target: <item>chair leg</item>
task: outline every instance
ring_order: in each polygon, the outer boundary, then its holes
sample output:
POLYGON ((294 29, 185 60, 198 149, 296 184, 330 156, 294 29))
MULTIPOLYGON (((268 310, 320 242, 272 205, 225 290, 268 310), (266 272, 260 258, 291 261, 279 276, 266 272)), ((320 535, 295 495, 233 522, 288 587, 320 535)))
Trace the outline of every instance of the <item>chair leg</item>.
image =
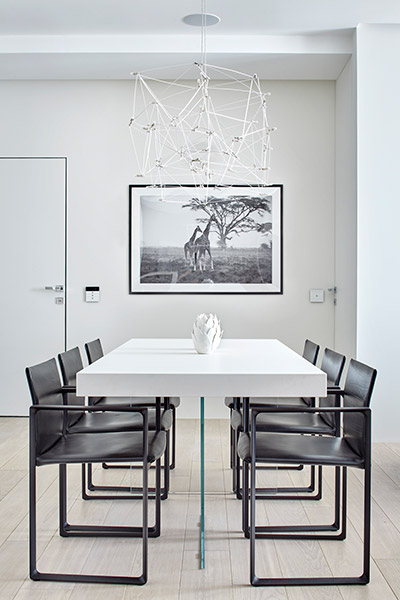
MULTIPOLYGON (((233 441, 233 437, 234 431, 232 427, 230 425, 230 468, 233 469, 234 463, 234 454, 233 441)), ((230 421, 231 419, 232 413, 232 409, 230 409, 230 421)))
MULTIPOLYGON (((94 525, 89 525, 69 524, 67 514, 67 467, 64 463, 59 466, 59 532, 61 537, 142 537, 142 527, 134 527, 94 525)), ((152 538, 160 536, 161 523, 160 514, 160 490, 158 487, 160 484, 160 458, 156 463, 155 525, 148 529, 148 536, 152 538)), ((131 500, 139 499, 146 500, 145 496, 137 497, 132 496, 131 500)), ((84 474, 84 465, 82 465, 82 473, 84 474)))
MULTIPOLYGON (((345 467, 335 467, 334 503, 334 519, 332 523, 319 525, 290 525, 268 526, 256 526, 255 533, 257 539, 311 539, 326 540, 330 539, 343 540, 346 536, 346 528, 347 472, 345 467), (339 532, 334 536, 333 532, 339 532), (331 532, 326 534, 321 532, 331 532)), ((249 531, 248 520, 245 520, 243 530, 246 537, 249 537, 249 531)), ((243 509, 243 514, 248 516, 248 510, 243 509)), ((318 471, 322 467, 318 465, 318 471)), ((322 472, 319 476, 322 477, 322 472)))
MULTIPOLYGON (((241 475, 242 466, 242 462, 236 451, 236 453, 234 471, 234 485, 236 496, 237 499, 241 500, 243 496, 242 497, 241 475)), ((237 439, 236 441, 236 450, 237 448, 237 439)))
MULTIPOLYGON (((92 466, 89 462, 87 466, 87 478, 84 472, 86 467, 82 465, 82 499, 87 500, 130 500, 143 498, 141 494, 142 490, 140 487, 122 486, 98 485, 93 482, 93 473, 92 466), (128 495, 104 494, 97 495, 88 493, 88 491, 93 492, 101 491, 102 492, 130 492, 128 495)), ((169 445, 169 431, 167 434, 167 447, 164 456, 164 464, 163 468, 164 476, 164 486, 162 490, 162 494, 161 499, 164 500, 168 498, 169 486, 169 471, 168 467, 169 445)), ((149 491, 149 499, 152 500, 155 496, 156 488, 150 486, 149 491)), ((122 468, 129 469, 138 467, 127 465, 118 465, 118 468, 122 468)), ((107 463, 106 468, 111 468, 107 463)))
MULTIPOLYGON (((256 492, 256 499, 285 500, 320 500, 322 497, 322 467, 319 467, 317 479, 315 466, 311 464, 310 473, 310 482, 308 486, 278 487, 257 487, 256 492), (318 483, 318 487, 316 489, 316 482, 318 483), (317 492, 313 495, 310 495, 314 492, 317 492)), ((274 470, 286 470, 286 467, 269 467, 274 470)), ((301 470, 297 465, 291 470, 301 470)), ((258 466, 256 471, 260 470, 260 466, 258 466)))
POLYGON ((368 584, 370 580, 370 533, 371 511, 371 463, 369 459, 367 463, 364 474, 364 547, 363 566, 362 583, 368 584))
POLYGON ((176 459, 176 409, 174 405, 172 408, 172 424, 171 433, 172 437, 171 450, 171 461, 169 467, 170 471, 175 469, 176 459))
MULTIPOLYGON (((310 483, 308 486, 296 487, 258 487, 256 490, 256 499, 267 500, 320 500, 322 497, 322 467, 319 466, 316 477, 316 470, 314 465, 311 465, 310 472, 310 483), (316 492, 313 496, 313 492, 316 492)), ((237 456, 237 445, 235 446, 236 456, 236 462, 234 467, 233 480, 233 490, 236 495, 237 499, 242 499, 242 492, 240 482, 240 460, 237 456)), ((272 470, 286 470, 286 467, 268 467, 272 470)), ((301 469, 297 466, 291 470, 301 470, 304 465, 300 465, 301 469)), ((260 466, 255 469, 258 471, 260 466)), ((261 469, 266 468, 262 466, 261 469)))
POLYGON ((249 530, 249 470, 249 466, 247 462, 243 460, 242 471, 243 486, 242 495, 242 530, 245 536, 246 537, 250 537, 249 530))
POLYGON ((232 473, 232 490, 236 495, 237 499, 241 499, 240 480, 240 459, 237 452, 238 432, 232 429, 233 436, 232 438, 233 450, 233 454, 232 458, 233 462, 232 473))
POLYGON ((37 525, 36 500, 36 467, 34 459, 32 457, 33 453, 31 449, 29 481, 29 562, 30 578, 34 580, 39 580, 39 575, 36 564, 37 560, 36 545, 36 529, 37 525))
MULTIPOLYGON (((255 513, 256 502, 255 501, 255 465, 252 460, 251 471, 251 485, 250 496, 251 500, 250 521, 250 583, 254 586, 295 586, 318 585, 364 585, 370 582, 370 527, 371 505, 371 470, 370 461, 366 461, 364 473, 364 528, 363 551, 363 571, 361 575, 357 577, 339 577, 293 578, 259 578, 255 572, 255 542, 256 538, 255 513)), ((347 471, 343 466, 343 477, 342 496, 346 491, 347 471)), ((342 518, 346 517, 346 509, 343 509, 342 518)))
POLYGON ((169 460, 170 456, 170 431, 167 431, 166 442, 166 448, 164 454, 164 485, 161 497, 161 500, 165 500, 168 499, 168 495, 170 482, 170 474, 169 470, 170 466, 169 460))
POLYGON ((33 442, 31 441, 29 484, 29 552, 30 556, 29 560, 30 578, 35 581, 61 581, 77 583, 102 583, 132 585, 142 585, 147 582, 148 572, 148 502, 147 498, 148 486, 147 471, 148 467, 144 464, 143 473, 143 490, 144 494, 143 503, 143 511, 141 532, 142 542, 142 574, 136 577, 126 576, 114 576, 59 573, 39 572, 37 568, 37 562, 36 539, 37 535, 36 498, 36 473, 35 454, 32 450, 32 446, 33 442))

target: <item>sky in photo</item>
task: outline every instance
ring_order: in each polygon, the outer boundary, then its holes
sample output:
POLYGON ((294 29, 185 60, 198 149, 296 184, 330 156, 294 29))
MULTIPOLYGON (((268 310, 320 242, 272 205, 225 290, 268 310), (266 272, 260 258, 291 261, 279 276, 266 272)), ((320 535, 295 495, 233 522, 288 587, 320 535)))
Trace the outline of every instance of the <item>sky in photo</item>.
MULTIPOLYGON (((141 213, 141 246, 155 246, 172 247, 183 246, 189 239, 198 224, 203 231, 207 223, 199 224, 196 219, 207 216, 203 211, 194 211, 189 208, 183 208, 183 204, 188 204, 192 197, 188 195, 170 196, 166 199, 161 201, 159 196, 147 196, 140 197, 141 213)), ((237 235, 233 234, 232 240, 228 242, 228 246, 248 248, 253 247, 259 247, 267 238, 256 232, 250 232, 237 235)), ((209 237, 211 246, 217 246, 218 238, 217 233, 211 232, 209 237)), ((264 222, 271 222, 271 215, 266 212, 264 222)), ((256 220, 261 219, 256 214, 256 220)))

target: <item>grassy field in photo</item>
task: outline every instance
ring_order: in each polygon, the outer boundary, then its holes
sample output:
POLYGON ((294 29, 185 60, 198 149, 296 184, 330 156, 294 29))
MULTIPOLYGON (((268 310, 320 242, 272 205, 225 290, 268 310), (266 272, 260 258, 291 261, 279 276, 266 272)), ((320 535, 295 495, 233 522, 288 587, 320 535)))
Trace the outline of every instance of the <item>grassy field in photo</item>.
POLYGON ((210 262, 207 254, 205 271, 194 271, 192 267, 185 262, 184 254, 182 248, 166 247, 146 247, 141 249, 141 283, 200 283, 206 282, 220 283, 259 284, 272 282, 271 249, 266 247, 260 248, 229 248, 225 249, 211 248, 214 264, 214 270, 210 270, 210 262))

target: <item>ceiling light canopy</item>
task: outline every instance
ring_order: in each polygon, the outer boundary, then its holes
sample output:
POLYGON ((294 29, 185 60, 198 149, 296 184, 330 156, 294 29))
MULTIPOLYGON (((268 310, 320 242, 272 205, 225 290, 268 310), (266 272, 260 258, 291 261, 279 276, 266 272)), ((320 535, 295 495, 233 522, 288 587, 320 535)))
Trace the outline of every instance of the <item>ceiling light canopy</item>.
POLYGON ((220 22, 221 18, 216 15, 207 13, 205 14, 195 13, 197 14, 190 14, 183 17, 182 21, 188 25, 200 27, 204 26, 206 27, 214 25, 220 22))

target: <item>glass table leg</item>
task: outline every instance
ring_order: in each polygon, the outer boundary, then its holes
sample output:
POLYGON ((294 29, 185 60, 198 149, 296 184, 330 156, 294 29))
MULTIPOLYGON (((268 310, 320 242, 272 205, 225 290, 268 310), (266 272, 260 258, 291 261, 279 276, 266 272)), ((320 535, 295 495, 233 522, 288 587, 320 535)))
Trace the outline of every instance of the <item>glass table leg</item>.
POLYGON ((205 541, 204 537, 205 525, 205 509, 204 498, 205 494, 204 483, 204 397, 200 397, 200 402, 200 465, 201 471, 200 475, 201 479, 201 505, 200 528, 200 569, 205 569, 205 541))

